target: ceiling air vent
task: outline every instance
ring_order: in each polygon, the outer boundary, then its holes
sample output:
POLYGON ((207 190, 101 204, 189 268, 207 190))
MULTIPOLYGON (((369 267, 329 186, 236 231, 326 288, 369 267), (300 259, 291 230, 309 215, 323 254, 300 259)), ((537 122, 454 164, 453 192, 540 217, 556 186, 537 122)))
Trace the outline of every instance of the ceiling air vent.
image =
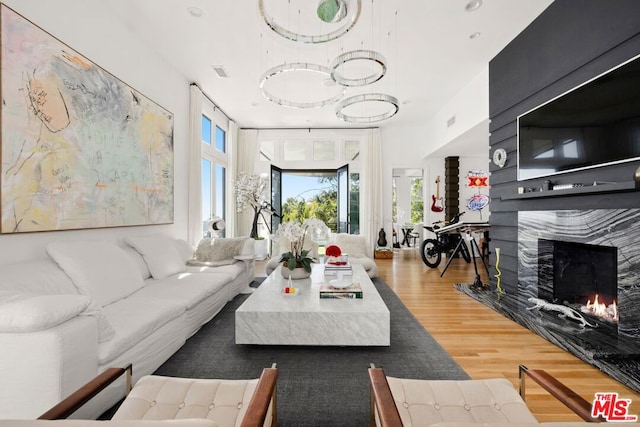
POLYGON ((220 78, 227 78, 228 76, 228 74, 224 67, 221 65, 213 65, 212 67, 213 69, 220 78))
POLYGON ((447 120, 447 127, 451 127, 454 123, 455 125, 456 118, 457 117, 453 116, 447 120))

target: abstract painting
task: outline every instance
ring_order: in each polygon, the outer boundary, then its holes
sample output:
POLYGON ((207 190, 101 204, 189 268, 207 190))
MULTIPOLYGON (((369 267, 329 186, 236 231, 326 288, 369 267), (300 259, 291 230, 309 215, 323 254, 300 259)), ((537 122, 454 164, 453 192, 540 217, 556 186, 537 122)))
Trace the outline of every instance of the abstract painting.
POLYGON ((174 199, 173 115, 163 108, 6 6, 1 4, 1 72, 0 197, 1 216, 0 233, 15 233, 173 223, 174 199))

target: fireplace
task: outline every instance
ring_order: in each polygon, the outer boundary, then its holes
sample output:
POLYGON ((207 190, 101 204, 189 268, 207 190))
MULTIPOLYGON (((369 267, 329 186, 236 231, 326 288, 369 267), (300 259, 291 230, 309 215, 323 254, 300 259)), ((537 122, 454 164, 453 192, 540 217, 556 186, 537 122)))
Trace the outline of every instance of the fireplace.
POLYGON ((518 217, 518 291, 516 295, 500 298, 499 309, 505 314, 560 347, 597 367, 640 393, 640 243, 640 208, 624 209, 563 210, 543 211, 519 211, 518 217), (599 302, 617 313, 617 320, 600 318, 584 311, 587 302, 592 303, 597 293, 599 302))
POLYGON ((567 306, 597 320, 601 320, 617 323, 618 318, 617 305, 617 248, 612 246, 597 245, 546 239, 538 239, 538 297, 553 304, 559 304, 567 306))

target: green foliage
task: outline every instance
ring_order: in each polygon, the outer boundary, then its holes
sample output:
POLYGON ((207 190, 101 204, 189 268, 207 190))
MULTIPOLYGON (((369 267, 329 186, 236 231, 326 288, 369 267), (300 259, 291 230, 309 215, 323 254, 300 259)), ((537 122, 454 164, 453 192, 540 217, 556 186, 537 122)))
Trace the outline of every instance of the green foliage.
POLYGON ((424 220, 424 209, 423 186, 423 178, 416 178, 412 180, 411 191, 411 223, 422 223, 424 220))
MULTIPOLYGON (((331 184, 335 186, 321 192, 307 200, 290 198, 286 200, 282 207, 282 221, 284 222, 297 220, 301 222, 309 218, 317 218, 323 221, 329 227, 331 231, 336 232, 337 228, 337 182, 334 178, 331 184)), ((330 177, 325 180, 331 181, 330 177)), ((320 181, 324 182, 325 178, 320 181)))
MULTIPOLYGON (((282 206, 282 222, 293 221, 303 222, 307 218, 316 218, 322 220, 329 228, 333 232, 337 232, 337 200, 338 182, 336 176, 327 176, 319 178, 319 182, 328 186, 328 188, 313 196, 309 200, 290 198, 285 201, 282 206)), ((350 220, 352 227, 359 223, 359 192, 360 188, 359 179, 359 174, 350 174, 350 208, 351 216, 350 220)))
POLYGON ((298 267, 302 267, 306 272, 311 272, 311 265, 314 259, 308 256, 310 251, 308 250, 302 250, 298 259, 292 252, 286 252, 281 255, 280 262, 286 263, 288 269, 292 270, 298 267))

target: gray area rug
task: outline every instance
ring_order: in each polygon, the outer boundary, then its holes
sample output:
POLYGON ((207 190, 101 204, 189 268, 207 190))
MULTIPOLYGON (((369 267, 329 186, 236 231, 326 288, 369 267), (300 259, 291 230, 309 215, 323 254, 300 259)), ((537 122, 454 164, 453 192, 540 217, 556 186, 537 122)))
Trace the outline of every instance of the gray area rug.
POLYGON ((371 363, 384 368, 386 373, 391 376, 427 379, 469 379, 467 375, 426 331, 387 285, 380 279, 373 279, 374 284, 391 312, 391 345, 387 347, 304 347, 276 346, 236 345, 234 341, 234 312, 248 296, 242 295, 238 296, 196 334, 188 340, 186 344, 156 371, 157 375, 199 378, 214 378, 237 379, 258 377, 262 369, 275 362, 280 370, 277 387, 278 411, 278 425, 282 427, 326 426, 345 426, 352 427, 369 425, 369 393, 367 369, 371 363))

